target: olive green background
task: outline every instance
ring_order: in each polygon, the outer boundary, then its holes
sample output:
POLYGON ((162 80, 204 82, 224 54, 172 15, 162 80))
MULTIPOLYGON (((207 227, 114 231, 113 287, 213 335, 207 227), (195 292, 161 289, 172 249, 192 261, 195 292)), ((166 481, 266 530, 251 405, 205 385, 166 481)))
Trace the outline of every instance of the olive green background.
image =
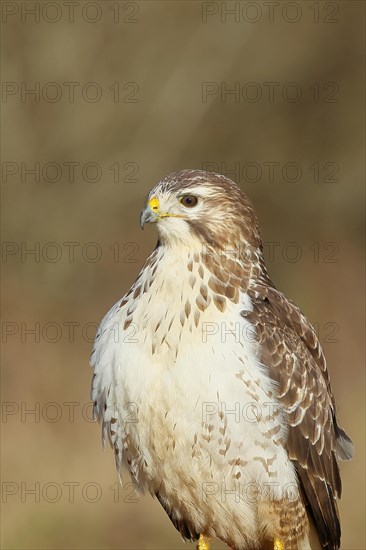
POLYGON ((363 78, 364 2, 281 2, 270 10, 265 2, 142 1, 119 3, 106 1, 77 3, 72 21, 64 3, 39 2, 39 22, 25 10, 35 2, 2 2, 2 169, 3 248, 2 479, 2 548, 17 549, 183 549, 183 543, 158 503, 149 496, 132 496, 127 474, 119 494, 112 451, 101 449, 100 427, 88 421, 91 370, 87 365, 96 324, 111 305, 127 291, 156 240, 155 228, 139 229, 139 214, 151 186, 175 169, 211 167, 224 172, 237 168, 232 176, 253 201, 261 224, 269 270, 275 284, 298 304, 317 327, 326 353, 341 424, 356 442, 355 461, 341 465, 344 488, 340 509, 343 522, 343 549, 364 549, 365 486, 364 481, 364 196, 364 82, 363 78), (224 7, 237 9, 235 16, 227 14, 224 7), (236 87, 240 96, 223 93, 236 87), (26 170, 39 169, 39 178, 26 170), (25 413, 36 406, 36 415, 25 413), (35 95, 24 93, 34 87, 35 95), (34 487, 36 496, 26 492, 34 487))

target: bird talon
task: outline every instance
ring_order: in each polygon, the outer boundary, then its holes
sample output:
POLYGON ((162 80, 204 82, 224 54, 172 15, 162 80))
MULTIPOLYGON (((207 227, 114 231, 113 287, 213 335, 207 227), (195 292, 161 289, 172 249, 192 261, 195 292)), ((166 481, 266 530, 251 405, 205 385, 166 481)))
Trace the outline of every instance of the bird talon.
POLYGON ((210 550, 210 538, 202 534, 201 533, 197 544, 197 550, 210 550))
POLYGON ((274 550, 284 550, 284 544, 280 539, 276 538, 275 537, 274 544, 274 550))

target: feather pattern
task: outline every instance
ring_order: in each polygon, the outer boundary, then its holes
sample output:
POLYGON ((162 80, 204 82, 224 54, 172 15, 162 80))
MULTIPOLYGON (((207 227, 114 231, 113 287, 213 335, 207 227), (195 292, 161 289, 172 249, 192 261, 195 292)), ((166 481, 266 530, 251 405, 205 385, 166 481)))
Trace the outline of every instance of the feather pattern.
POLYGON ((286 550, 309 548, 309 520, 313 523, 322 547, 335 550, 340 546, 340 525, 336 499, 342 496, 338 460, 352 457, 352 442, 338 426, 325 358, 314 330, 300 310, 273 286, 265 268, 259 227, 251 203, 235 183, 221 175, 194 170, 185 170, 166 176, 149 194, 156 211, 144 210, 141 220, 157 221, 159 241, 131 288, 108 312, 98 329, 91 361, 94 371, 91 394, 96 418, 101 421, 103 443, 107 438, 114 450, 117 470, 126 465, 137 488, 155 495, 184 539, 197 540, 200 533, 220 538, 233 548, 260 549, 271 545, 276 537, 283 540, 286 550), (186 195, 194 196, 193 208, 184 207, 181 200, 186 195))

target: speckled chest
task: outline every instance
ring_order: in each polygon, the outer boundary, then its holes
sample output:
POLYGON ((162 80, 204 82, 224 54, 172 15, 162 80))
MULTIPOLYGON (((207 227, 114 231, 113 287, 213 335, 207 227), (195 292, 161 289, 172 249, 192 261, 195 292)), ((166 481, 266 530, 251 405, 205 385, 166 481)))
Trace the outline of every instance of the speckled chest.
POLYGON ((272 447, 260 468, 268 474, 274 461, 273 445, 280 445, 284 435, 280 411, 276 404, 272 386, 265 371, 259 363, 255 335, 250 325, 241 313, 252 306, 246 293, 233 294, 231 299, 217 292, 217 284, 210 271, 200 262, 189 257, 185 265, 178 261, 174 264, 155 266, 154 261, 136 282, 120 309, 121 321, 127 334, 133 329, 135 342, 123 348, 123 393, 125 401, 134 405, 137 422, 124 425, 126 456, 133 475, 138 478, 159 478, 163 477, 162 463, 172 468, 182 462, 182 456, 198 465, 214 455, 217 466, 225 466, 236 479, 241 478, 243 466, 258 456, 263 456, 264 449, 272 447), (138 297, 132 298, 139 287, 138 297))

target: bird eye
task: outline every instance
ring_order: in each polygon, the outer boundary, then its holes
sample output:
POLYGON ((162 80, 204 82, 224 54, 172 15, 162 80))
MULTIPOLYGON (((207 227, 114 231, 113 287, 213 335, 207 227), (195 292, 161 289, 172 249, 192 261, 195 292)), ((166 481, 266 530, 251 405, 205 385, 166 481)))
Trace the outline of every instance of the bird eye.
POLYGON ((191 208, 197 205, 198 200, 196 196, 190 195, 184 195, 179 199, 181 203, 182 204, 186 207, 191 208))

